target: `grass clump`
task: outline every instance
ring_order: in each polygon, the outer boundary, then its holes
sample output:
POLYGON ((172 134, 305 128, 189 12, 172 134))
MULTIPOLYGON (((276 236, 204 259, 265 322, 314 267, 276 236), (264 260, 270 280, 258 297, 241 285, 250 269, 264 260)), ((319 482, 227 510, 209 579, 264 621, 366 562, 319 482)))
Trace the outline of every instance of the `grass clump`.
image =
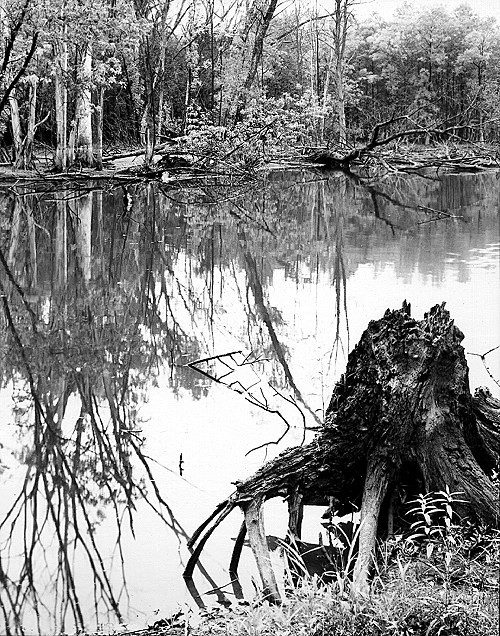
POLYGON ((208 614, 205 622, 191 633, 196 636, 223 634, 225 636, 413 636, 495 636, 499 633, 498 610, 498 588, 483 591, 472 589, 470 585, 454 588, 445 598, 442 585, 429 585, 429 581, 423 581, 414 567, 407 575, 405 582, 393 580, 374 591, 370 599, 365 602, 355 602, 344 595, 340 596, 335 584, 322 585, 318 578, 304 578, 296 589, 290 591, 282 606, 274 606, 264 602, 253 606, 236 608, 227 611, 217 610, 208 614))
POLYGON ((274 606, 264 602, 236 606, 228 610, 215 610, 208 613, 205 622, 191 632, 195 636, 223 634, 227 636, 486 636, 497 636, 500 632, 499 618, 500 592, 500 535, 497 531, 458 520, 452 510, 458 494, 445 491, 420 496, 413 502, 409 514, 410 529, 407 536, 398 535, 380 544, 369 599, 354 599, 350 593, 347 572, 336 572, 334 582, 325 585, 317 578, 303 576, 295 588, 289 587, 282 606, 274 606))

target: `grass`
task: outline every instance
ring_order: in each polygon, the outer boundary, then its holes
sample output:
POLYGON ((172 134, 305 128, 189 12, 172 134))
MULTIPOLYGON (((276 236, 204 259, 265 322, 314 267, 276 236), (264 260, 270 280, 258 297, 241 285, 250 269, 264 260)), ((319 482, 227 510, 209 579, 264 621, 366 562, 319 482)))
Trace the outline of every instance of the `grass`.
POLYGON ((407 537, 398 536, 380 544, 369 599, 355 601, 349 593, 349 582, 346 573, 338 572, 334 583, 323 585, 319 579, 303 576, 296 588, 289 588, 282 606, 273 606, 265 602, 235 606, 229 609, 216 609, 207 613, 203 622, 195 628, 185 627, 184 632, 195 636, 494 636, 500 634, 499 616, 500 596, 500 533, 494 530, 455 522, 452 504, 458 494, 447 491, 421 496, 413 502, 411 527, 407 537))
POLYGON ((215 635, 234 636, 471 636, 497 636, 499 632, 498 549, 495 559, 475 559, 470 563, 469 577, 451 583, 438 576, 431 563, 415 558, 395 561, 385 572, 377 573, 373 581, 371 598, 363 602, 355 602, 345 593, 341 592, 338 583, 323 585, 317 578, 303 577, 296 589, 289 590, 286 599, 280 607, 263 602, 248 606, 237 606, 228 610, 216 609, 208 612, 202 624, 187 632, 197 636, 215 635))
MULTIPOLYGON (((369 598, 361 600, 353 597, 347 572, 350 566, 348 558, 345 572, 334 572, 333 583, 323 584, 317 577, 301 576, 297 585, 292 587, 290 575, 284 602, 279 607, 257 598, 254 603, 240 602, 229 608, 217 607, 205 613, 200 624, 194 626, 179 612, 173 621, 163 620, 160 625, 135 633, 141 636, 432 636, 498 636, 500 632, 499 618, 500 600, 500 531, 457 520, 452 508, 459 494, 446 491, 420 496, 411 503, 408 534, 396 536, 379 544, 369 598)), ((301 558, 289 546, 286 552, 292 551, 291 563, 301 558)), ((353 545, 345 548, 352 557, 353 545)))
POLYGON ((217 607, 205 613, 200 624, 193 626, 179 614, 173 622, 163 621, 161 626, 135 632, 141 636, 423 636, 498 636, 500 632, 499 618, 500 592, 500 537, 498 531, 455 527, 453 541, 439 534, 432 537, 434 548, 430 551, 428 541, 418 542, 413 539, 397 538, 380 544, 370 598, 363 601, 354 601, 349 592, 349 581, 345 573, 337 573, 335 582, 325 585, 316 577, 302 576, 296 588, 289 587, 284 601, 280 607, 258 599, 253 603, 243 602, 228 608, 217 607))

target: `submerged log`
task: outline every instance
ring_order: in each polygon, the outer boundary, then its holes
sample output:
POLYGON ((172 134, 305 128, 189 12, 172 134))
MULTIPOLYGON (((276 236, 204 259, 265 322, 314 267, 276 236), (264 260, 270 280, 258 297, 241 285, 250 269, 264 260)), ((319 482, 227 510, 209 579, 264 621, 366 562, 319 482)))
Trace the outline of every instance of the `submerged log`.
MULTIPOLYGON (((409 496, 446 489, 461 493, 454 510, 461 517, 495 526, 498 522, 498 501, 494 493, 492 474, 500 459, 500 402, 492 397, 486 389, 478 389, 474 398, 469 391, 468 369, 463 348, 460 344, 464 336, 455 325, 444 305, 435 305, 420 322, 411 317, 409 304, 405 302, 401 310, 387 311, 382 319, 370 322, 354 350, 350 353, 345 373, 335 386, 322 428, 311 444, 287 450, 243 482, 236 482, 236 492, 218 507, 216 515, 240 506, 244 511, 247 529, 267 598, 275 602, 281 601, 270 563, 262 517, 262 505, 266 499, 279 496, 289 499, 290 533, 299 539, 302 506, 315 504, 334 505, 338 514, 351 512, 354 504, 360 506, 359 549, 354 569, 352 590, 356 594, 367 595, 376 539, 395 529, 394 508, 400 505, 403 490, 409 496)), ((195 533, 194 540, 204 544, 217 523, 204 534, 195 533)), ((188 563, 187 571, 192 572, 193 563, 188 563)), ((233 558, 232 573, 236 570, 233 558)))

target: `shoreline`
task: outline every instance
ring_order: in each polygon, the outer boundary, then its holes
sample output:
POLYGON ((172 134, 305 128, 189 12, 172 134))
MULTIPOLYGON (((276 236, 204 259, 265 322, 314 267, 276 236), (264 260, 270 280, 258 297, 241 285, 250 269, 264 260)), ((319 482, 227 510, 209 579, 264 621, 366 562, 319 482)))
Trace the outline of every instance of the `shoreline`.
MULTIPOLYGON (((72 184, 93 181, 106 181, 120 183, 143 181, 157 181, 167 184, 179 184, 206 179, 256 179, 260 173, 289 170, 324 170, 347 173, 361 179, 371 167, 365 162, 353 162, 351 166, 344 165, 337 154, 330 151, 301 156, 299 147, 296 153, 281 157, 269 158, 258 158, 253 166, 235 164, 234 166, 215 163, 213 167, 197 167, 195 159, 192 166, 175 165, 176 150, 163 154, 155 153, 155 160, 148 167, 144 163, 144 154, 139 148, 106 161, 103 169, 74 167, 62 172, 55 172, 52 166, 44 159, 44 164, 32 170, 17 169, 4 164, 0 166, 0 185, 44 183, 65 183, 72 184), (166 156, 172 165, 164 168, 160 163, 166 156)), ((500 169, 500 158, 496 146, 463 143, 450 146, 444 144, 429 146, 401 145, 369 153, 366 158, 376 166, 369 178, 376 178, 392 173, 417 173, 432 170, 449 173, 474 173, 500 169)))

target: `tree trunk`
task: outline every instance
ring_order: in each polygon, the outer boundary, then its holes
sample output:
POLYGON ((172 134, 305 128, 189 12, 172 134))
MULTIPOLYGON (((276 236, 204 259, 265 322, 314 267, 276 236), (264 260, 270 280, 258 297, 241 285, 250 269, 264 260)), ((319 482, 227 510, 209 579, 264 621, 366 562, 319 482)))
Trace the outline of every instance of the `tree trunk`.
POLYGON ((0 0, 0 33, 2 40, 0 63, 0 115, 2 114, 20 80, 25 73, 37 49, 39 32, 35 31, 31 36, 31 42, 27 53, 20 57, 18 55, 16 42, 20 38, 24 39, 22 26, 27 22, 27 16, 30 0, 26 0, 14 12, 10 3, 0 0))
POLYGON ((249 65, 243 85, 243 90, 238 96, 236 104, 235 120, 238 120, 246 102, 248 92, 253 86, 259 65, 262 57, 264 41, 271 22, 274 16, 277 5, 277 0, 270 0, 266 10, 259 9, 258 13, 257 24, 249 65))
POLYGON ((34 138, 36 127, 36 113, 37 93, 38 77, 35 75, 31 75, 29 79, 30 88, 29 97, 29 111, 26 140, 24 149, 25 161, 25 166, 28 168, 33 168, 33 162, 34 138))
POLYGON ((330 84, 330 78, 332 62, 333 62, 334 52, 333 48, 331 48, 326 68, 325 77, 323 88, 322 102, 321 105, 322 109, 320 121, 320 144, 323 144, 324 140, 325 120, 325 115, 327 104, 328 96, 328 92, 330 84))
POLYGON ((347 137, 346 130, 344 77, 345 67, 344 63, 345 59, 345 52, 350 11, 353 3, 352 0, 335 0, 334 19, 334 46, 336 58, 335 80, 336 84, 337 100, 337 109, 339 132, 339 144, 343 146, 346 144, 347 137))
POLYGON ((67 89, 66 85, 68 66, 68 55, 67 44, 65 40, 66 25, 64 25, 63 32, 56 56, 54 80, 55 78, 54 88, 56 120, 56 148, 54 162, 56 169, 63 171, 67 168, 67 89))
POLYGON ((94 163, 92 143, 92 114, 91 91, 92 69, 92 48, 90 43, 86 43, 78 69, 78 90, 75 109, 75 160, 83 166, 88 167, 92 167, 94 163))
POLYGON ((22 169, 29 169, 33 167, 33 144, 36 125, 36 112, 37 86, 38 78, 33 74, 29 79, 28 118, 26 135, 23 139, 19 110, 19 103, 14 91, 9 98, 11 115, 11 124, 13 136, 13 161, 15 168, 22 169))
MULTIPOLYGON (((365 595, 369 588, 369 576, 377 537, 387 536, 387 528, 408 523, 404 518, 394 519, 393 506, 405 509, 400 493, 404 491, 408 500, 422 493, 445 490, 460 492, 460 500, 455 501, 455 512, 463 518, 498 526, 498 502, 495 496, 492 474, 500 459, 500 401, 494 400, 486 389, 479 389, 473 398, 469 389, 467 364, 461 343, 463 336, 442 304, 434 306, 420 322, 411 318, 409 305, 405 301, 401 310, 387 311, 382 319, 370 322, 357 345, 349 355, 346 372, 335 386, 323 425, 315 440, 309 445, 287 450, 243 482, 236 482, 236 491, 224 504, 249 510, 252 501, 255 519, 264 500, 278 496, 288 497, 290 501, 290 528, 297 528, 297 505, 331 505, 334 500, 336 515, 353 512, 353 505, 362 508, 358 555, 354 569, 353 592, 365 595)), ((254 551, 267 595, 274 595, 266 554, 258 535, 254 551)))
POLYGON ((20 120, 18 99, 14 93, 9 98, 12 132, 13 140, 12 157, 13 163, 16 168, 24 168, 24 156, 22 150, 23 145, 22 140, 22 132, 20 120))
POLYGON ((345 102, 344 81, 343 76, 344 72, 343 67, 343 63, 337 59, 336 72, 337 107, 337 109, 339 132, 339 143, 341 146, 345 146, 347 141, 347 135, 345 111, 345 102))
POLYGON ((102 170, 103 166, 103 126, 104 104, 104 86, 100 86, 98 91, 98 95, 99 103, 97 108, 96 127, 96 133, 97 137, 96 142, 96 148, 95 165, 98 170, 102 170))

